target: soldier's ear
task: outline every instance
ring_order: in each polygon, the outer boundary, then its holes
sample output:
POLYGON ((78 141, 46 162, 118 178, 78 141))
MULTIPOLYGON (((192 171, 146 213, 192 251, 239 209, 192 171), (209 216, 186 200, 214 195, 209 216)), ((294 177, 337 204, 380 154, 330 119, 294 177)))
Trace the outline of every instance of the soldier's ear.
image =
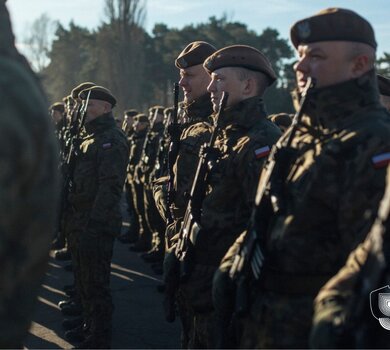
POLYGON ((244 96, 250 96, 254 94, 255 94, 257 88, 257 84, 256 80, 252 77, 246 78, 248 79, 243 80, 242 91, 244 96))

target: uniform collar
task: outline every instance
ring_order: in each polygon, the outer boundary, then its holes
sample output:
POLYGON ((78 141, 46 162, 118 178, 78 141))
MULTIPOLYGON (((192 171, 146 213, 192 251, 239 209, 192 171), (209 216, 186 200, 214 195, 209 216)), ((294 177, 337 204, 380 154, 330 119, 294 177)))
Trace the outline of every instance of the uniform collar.
POLYGON ((225 109, 225 110, 222 114, 222 118, 218 122, 221 128, 232 127, 244 128, 248 129, 254 126, 261 119, 266 117, 265 105, 263 99, 259 96, 255 96, 244 100, 236 104, 225 109))
MULTIPOLYGON (((343 128, 355 120, 357 112, 363 112, 368 108, 376 107, 380 106, 377 80, 375 71, 371 70, 359 78, 327 87, 313 90, 307 97, 306 106, 303 111, 302 122, 311 126, 326 134, 343 128)), ((295 92, 295 99, 297 95, 295 92)))
POLYGON ((116 126, 115 120, 114 120, 112 112, 111 112, 104 114, 89 122, 85 124, 85 129, 88 134, 94 133, 98 133, 102 131, 116 126))
POLYGON ((184 109, 185 113, 188 117, 191 123, 194 122, 207 121, 209 116, 213 113, 213 111, 210 94, 206 93, 195 100, 189 104, 184 106, 184 109))

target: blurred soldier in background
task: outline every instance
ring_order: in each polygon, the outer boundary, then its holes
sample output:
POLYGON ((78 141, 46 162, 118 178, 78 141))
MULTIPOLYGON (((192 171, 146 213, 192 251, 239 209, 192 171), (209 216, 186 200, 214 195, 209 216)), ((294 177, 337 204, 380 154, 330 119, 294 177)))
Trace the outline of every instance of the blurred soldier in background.
POLYGON ((22 344, 30 325, 34 306, 37 300, 37 294, 47 267, 48 254, 55 227, 59 197, 58 152, 53 126, 47 112, 48 106, 40 85, 24 57, 16 50, 8 12, 4 0, 0 0, 0 114, 1 173, 0 178, 1 187, 0 206, 0 257, 1 261, 0 316, 0 347, 9 349, 22 348, 22 344))

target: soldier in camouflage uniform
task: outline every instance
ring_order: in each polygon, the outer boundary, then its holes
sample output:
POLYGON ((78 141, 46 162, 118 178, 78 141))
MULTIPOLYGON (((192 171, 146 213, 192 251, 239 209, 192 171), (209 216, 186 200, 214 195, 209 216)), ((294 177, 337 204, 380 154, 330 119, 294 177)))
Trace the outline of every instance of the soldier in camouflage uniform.
POLYGON ((84 101, 89 95, 86 116, 85 132, 81 141, 74 171, 72 191, 68 197, 73 210, 69 225, 73 236, 77 237, 77 258, 79 266, 80 291, 84 314, 84 327, 85 339, 80 348, 109 348, 111 339, 111 327, 113 307, 109 286, 110 276, 110 266, 113 250, 114 237, 119 234, 121 227, 120 201, 126 174, 129 152, 126 137, 120 128, 116 126, 112 112, 116 102, 109 90, 98 86, 94 86, 81 92, 79 96, 84 101))
MULTIPOLYGON (((65 248, 55 252, 55 258, 59 260, 71 260, 74 279, 74 285, 63 286, 69 298, 63 300, 58 303, 62 313, 65 317, 72 316, 79 316, 77 320, 65 319, 62 325, 67 330, 74 328, 77 323, 81 324, 83 319, 81 318, 82 308, 80 297, 80 290, 79 285, 80 273, 78 255, 78 235, 73 234, 69 224, 73 215, 73 211, 67 199, 69 188, 64 187, 68 185, 63 183, 63 190, 61 194, 61 200, 60 231, 65 237, 67 244, 65 248)), ((78 96, 81 91, 87 88, 94 86, 96 84, 89 82, 85 82, 78 85, 72 90, 69 98, 72 102, 69 103, 74 107, 70 110, 70 123, 67 131, 67 135, 65 141, 67 145, 65 149, 63 162, 61 167, 64 183, 67 178, 73 175, 69 173, 72 171, 67 163, 71 150, 71 144, 75 141, 76 135, 80 127, 80 110, 82 103, 78 96)), ((79 137, 81 137, 84 131, 81 128, 79 137)), ((72 336, 68 335, 69 339, 72 336)))
POLYGON ((179 84, 184 93, 184 100, 182 105, 179 130, 181 134, 177 157, 173 169, 174 195, 170 204, 165 203, 166 197, 166 186, 162 185, 155 189, 155 198, 159 205, 161 214, 166 222, 168 209, 171 213, 173 221, 167 228, 165 233, 166 245, 166 258, 164 277, 167 287, 166 293, 168 298, 176 298, 178 306, 180 319, 182 324, 181 347, 187 348, 192 326, 192 313, 182 291, 170 290, 170 284, 180 277, 170 268, 170 261, 174 256, 174 248, 187 203, 185 193, 189 193, 195 173, 201 146, 209 140, 212 127, 212 121, 211 116, 213 111, 210 96, 206 89, 211 79, 202 66, 205 59, 217 50, 207 42, 197 41, 188 44, 178 56, 175 62, 176 67, 180 70, 180 79, 179 84), (167 208, 168 204, 172 208, 167 208))
POLYGON ((145 217, 148 228, 152 234, 150 242, 150 250, 146 256, 154 256, 156 261, 161 260, 163 252, 159 243, 160 239, 164 234, 165 228, 165 224, 158 212, 155 203, 152 190, 153 182, 155 180, 156 170, 160 170, 163 164, 160 164, 161 158, 159 155, 161 142, 164 143, 164 133, 165 129, 164 118, 164 107, 160 106, 155 106, 151 111, 154 116, 154 121, 151 135, 149 141, 146 146, 145 153, 141 168, 144 186, 144 195, 145 217))
POLYGON ((46 269, 50 244, 55 227, 58 205, 59 186, 58 167, 58 149, 52 125, 47 112, 47 102, 37 78, 22 55, 16 50, 8 11, 4 1, 0 1, 0 79, 1 99, 0 103, 1 157, 1 216, 0 221, 1 233, 0 237, 1 277, 0 306, 0 347, 9 349, 22 348, 23 340, 29 329, 38 292, 46 269))
POLYGON ((135 170, 136 166, 140 161, 142 150, 149 125, 149 118, 144 114, 139 114, 134 117, 134 133, 131 138, 130 147, 130 152, 129 161, 127 169, 127 173, 126 186, 129 186, 131 193, 132 206, 134 209, 134 221, 131 229, 134 230, 129 238, 129 243, 134 243, 138 240, 140 227, 139 224, 139 218, 143 209, 143 193, 142 188, 135 180, 135 170))
MULTIPOLYGON (((118 237, 118 240, 124 243, 133 243, 137 240, 138 236, 139 226, 138 220, 133 203, 132 193, 131 186, 127 180, 125 183, 125 192, 127 205, 127 209, 129 216, 129 229, 118 237)), ((134 133, 134 128, 135 116, 140 113, 134 109, 129 109, 124 112, 124 116, 123 120, 122 129, 126 135, 128 140, 129 146, 133 145, 134 133)))
MULTIPOLYGON (((374 225, 364 242, 357 247, 350 255, 345 266, 322 288, 315 300, 314 306, 315 310, 311 338, 311 346, 315 348, 387 348, 390 340, 390 334, 387 328, 382 327, 371 312, 370 307, 370 293, 378 289, 384 293, 389 293, 390 253, 389 219, 390 205, 390 166, 387 170, 387 186, 374 225)), ((374 311, 376 306, 373 302, 372 308, 374 311)))
POLYGON ((273 144, 277 141, 281 134, 277 126, 267 119, 262 94, 276 80, 276 76, 267 58, 255 48, 243 45, 235 45, 218 50, 206 59, 203 65, 212 78, 208 88, 215 113, 216 112, 224 90, 229 93, 227 105, 218 123, 219 129, 213 152, 218 156, 209 166, 207 177, 207 193, 201 205, 200 229, 194 247, 193 269, 187 280, 180 285, 194 313, 193 328, 189 347, 200 348, 211 348, 216 346, 215 339, 216 323, 211 294, 212 279, 221 259, 240 233, 245 229, 254 200, 259 172, 273 144))
MULTIPOLYGON (((260 208, 257 213, 257 227, 261 228, 260 244, 265 258, 262 262, 261 273, 251 292, 251 308, 242 323, 240 346, 246 348, 307 348, 313 310, 313 301, 320 288, 341 267, 351 250, 364 239, 374 219, 385 183, 385 169, 380 161, 383 155, 390 151, 390 122, 389 115, 380 104, 376 76, 374 68, 376 44, 373 29, 367 21, 352 11, 341 9, 328 9, 298 22, 291 28, 291 39, 300 56, 295 68, 299 93, 303 91, 309 77, 316 78, 316 88, 308 93, 301 117, 291 139, 288 131, 277 145, 276 156, 288 155, 282 164, 276 164, 260 208)), ((215 279, 214 288, 215 301, 224 297, 220 287, 224 277, 228 276, 239 241, 226 256, 215 279)), ((255 267, 253 257, 250 263, 255 267)), ((251 280, 252 273, 246 278, 251 280)))

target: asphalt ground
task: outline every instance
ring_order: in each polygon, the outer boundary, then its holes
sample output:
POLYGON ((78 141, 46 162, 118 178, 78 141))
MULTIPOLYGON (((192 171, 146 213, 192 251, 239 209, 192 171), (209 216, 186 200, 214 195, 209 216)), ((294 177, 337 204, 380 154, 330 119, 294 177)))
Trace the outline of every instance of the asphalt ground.
MULTIPOLYGON (((140 258, 139 253, 129 252, 128 246, 116 241, 114 247, 114 252, 111 267, 111 286, 113 301, 115 308, 113 316, 113 328, 112 349, 159 349, 180 348, 180 326, 177 320, 172 324, 167 323, 164 318, 162 303, 162 295, 158 292, 156 287, 161 284, 161 276, 155 274, 149 265, 140 258)), ((64 336, 65 332, 62 326, 63 317, 57 304, 66 297, 62 287, 73 282, 72 272, 68 272, 63 268, 70 262, 59 262, 51 256, 49 262, 49 267, 38 296, 38 301, 29 333, 24 342, 24 347, 28 349, 71 349, 74 345, 67 342, 64 336)), ((124 221, 123 231, 128 224, 124 221)))

